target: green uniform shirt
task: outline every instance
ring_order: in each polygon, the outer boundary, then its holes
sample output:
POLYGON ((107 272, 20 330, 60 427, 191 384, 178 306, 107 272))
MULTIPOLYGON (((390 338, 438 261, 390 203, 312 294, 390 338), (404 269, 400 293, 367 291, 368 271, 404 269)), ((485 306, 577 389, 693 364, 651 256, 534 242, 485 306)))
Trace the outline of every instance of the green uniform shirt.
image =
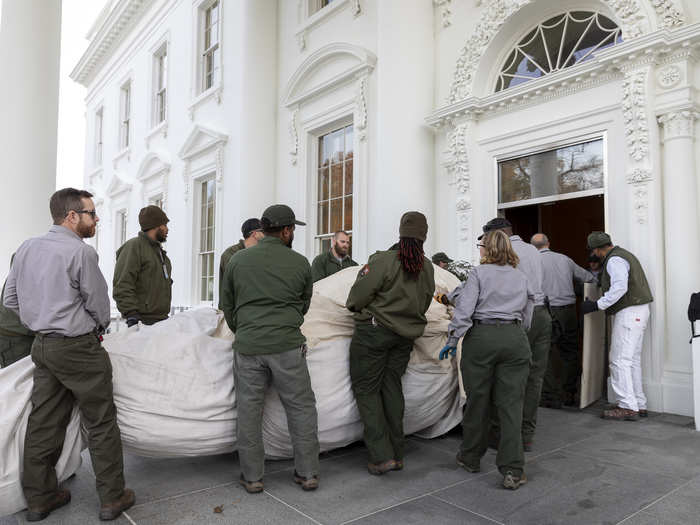
POLYGON ((603 268, 600 281, 603 293, 605 293, 610 289, 611 283, 611 279, 607 269, 607 261, 612 257, 616 256, 625 260, 630 265, 628 280, 628 290, 618 301, 604 311, 609 315, 614 314, 627 307, 637 305, 648 304, 654 300, 643 269, 637 258, 630 252, 618 246, 614 246, 608 253, 602 263, 603 268))
POLYGON ((427 322, 425 314, 430 305, 435 288, 433 265, 429 259, 424 258, 423 268, 417 279, 412 279, 403 271, 398 255, 398 251, 392 250, 376 253, 369 258, 368 264, 362 268, 348 296, 346 307, 355 314, 355 319, 359 321, 369 320, 373 317, 382 326, 405 338, 416 339, 422 335, 427 322))
POLYGON ((314 258, 311 268, 313 282, 320 280, 334 274, 343 269, 353 266, 357 266, 358 264, 348 256, 344 257, 340 262, 330 251, 320 254, 314 258))
POLYGON ((262 239, 258 244, 237 253, 226 267, 220 305, 229 326, 236 336, 232 348, 244 355, 260 355, 284 352, 301 346, 306 341, 300 329, 310 305, 313 289, 310 266, 306 258, 283 244, 279 238, 270 236, 262 239))
MULTIPOLYGON (((246 248, 243 238, 238 243, 228 248, 222 253, 220 261, 219 276, 219 301, 221 301, 222 291, 222 287, 224 279, 224 276, 227 264, 236 253, 246 248)), ((221 302, 219 307, 221 310, 221 302)))
POLYGON ((171 262, 159 242, 151 240, 144 232, 139 232, 138 236, 129 240, 117 250, 113 282, 113 297, 116 302, 119 312, 125 317, 129 314, 136 313, 145 321, 158 321, 167 318, 171 307, 172 283, 171 273, 172 269, 171 262))

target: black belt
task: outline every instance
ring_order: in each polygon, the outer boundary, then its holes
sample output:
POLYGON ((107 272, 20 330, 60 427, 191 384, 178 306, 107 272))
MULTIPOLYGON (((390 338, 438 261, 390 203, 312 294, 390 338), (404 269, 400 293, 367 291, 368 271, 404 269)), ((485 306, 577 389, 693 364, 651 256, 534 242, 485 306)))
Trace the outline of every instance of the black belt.
POLYGON ((575 306, 575 304, 568 304, 570 305, 556 306, 551 306, 549 307, 553 310, 557 309, 560 310, 574 308, 575 306))
POLYGON ((75 336, 70 336, 62 334, 55 332, 52 332, 48 333, 38 333, 37 335, 41 337, 54 338, 73 338, 84 337, 89 335, 96 336, 96 332, 90 332, 82 334, 75 336))
POLYGON ((480 324, 487 325, 496 325, 515 324, 519 324, 522 322, 517 319, 502 319, 495 318, 491 319, 474 319, 473 322, 476 325, 480 324))

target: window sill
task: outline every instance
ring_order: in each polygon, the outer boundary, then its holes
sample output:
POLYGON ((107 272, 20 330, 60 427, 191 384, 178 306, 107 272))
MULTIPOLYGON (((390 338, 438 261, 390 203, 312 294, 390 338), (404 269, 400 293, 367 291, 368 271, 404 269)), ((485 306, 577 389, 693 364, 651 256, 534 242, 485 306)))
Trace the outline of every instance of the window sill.
POLYGON ((217 104, 221 104, 222 98, 222 93, 223 87, 221 82, 198 95, 190 104, 188 108, 188 113, 190 120, 193 120, 194 114, 195 109, 201 105, 206 101, 214 97, 216 98, 217 104))
POLYGON ((131 147, 127 147, 123 149, 113 158, 113 166, 116 170, 116 168, 120 161, 125 157, 127 161, 131 161, 130 160, 131 147))
POLYGON ((300 52, 306 48, 306 41, 308 32, 316 26, 322 23, 326 19, 339 12, 349 5, 352 5, 352 12, 355 17, 359 15, 361 11, 359 0, 337 0, 324 7, 306 18, 306 19, 296 30, 295 35, 300 52))
POLYGON ((148 133, 145 138, 145 142, 147 149, 150 145, 150 143, 153 138, 162 133, 163 138, 167 138, 168 124, 168 120, 166 119, 151 129, 148 133))
POLYGON ((93 169, 93 171, 88 174, 88 180, 91 186, 94 187, 97 181, 98 181, 102 180, 103 170, 103 168, 101 164, 93 169))

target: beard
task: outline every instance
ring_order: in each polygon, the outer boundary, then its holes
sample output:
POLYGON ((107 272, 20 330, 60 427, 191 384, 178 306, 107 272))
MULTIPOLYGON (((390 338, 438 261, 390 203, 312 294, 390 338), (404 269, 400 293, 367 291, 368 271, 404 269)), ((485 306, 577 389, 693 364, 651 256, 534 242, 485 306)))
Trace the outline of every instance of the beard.
POLYGON ((96 231, 96 225, 94 222, 91 224, 87 224, 83 222, 82 217, 76 228, 76 233, 82 238, 90 238, 94 236, 96 231))
POLYGON ((293 233, 292 233, 289 238, 287 242, 285 243, 288 248, 292 248, 292 244, 293 244, 294 237, 293 233))
POLYGON ((349 247, 341 247, 340 245, 336 245, 335 247, 335 251, 338 256, 343 257, 347 256, 349 249, 349 247))
POLYGON ((161 243, 166 242, 167 238, 167 234, 160 230, 158 230, 155 236, 157 241, 161 243))

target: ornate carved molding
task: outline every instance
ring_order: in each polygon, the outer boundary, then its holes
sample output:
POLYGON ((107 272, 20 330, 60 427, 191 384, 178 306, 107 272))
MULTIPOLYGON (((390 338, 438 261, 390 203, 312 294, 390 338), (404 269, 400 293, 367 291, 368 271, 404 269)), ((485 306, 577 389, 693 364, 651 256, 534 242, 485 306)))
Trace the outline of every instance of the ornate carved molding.
POLYGON ((182 173, 184 188, 183 195, 185 203, 189 200, 191 183, 190 176, 190 160, 185 160, 184 167, 182 173))
POLYGON ((357 87, 357 91, 355 105, 354 126, 358 133, 358 138, 362 141, 364 141, 366 137, 367 119, 367 111, 366 88, 367 76, 363 76, 358 80, 357 87))
POLYGON ((626 141, 630 158, 638 162, 643 161, 649 154, 649 132, 646 111, 646 82, 648 70, 627 74, 623 82, 623 91, 622 112, 625 125, 626 141))
POLYGON ((695 121, 699 113, 692 110, 682 110, 680 111, 673 111, 662 115, 658 117, 658 121, 663 130, 663 140, 666 141, 681 138, 694 138, 694 131, 695 121))
POLYGON ((676 65, 671 64, 662 68, 658 70, 657 75, 657 79, 659 86, 665 89, 669 89, 674 87, 681 81, 682 75, 681 69, 676 65))
POLYGON ((289 126, 290 144, 290 148, 291 164, 296 166, 299 146, 298 128, 298 108, 295 108, 291 113, 290 117, 289 126))
POLYGON ((360 0, 351 0, 351 11, 354 17, 358 17, 361 13, 362 11, 361 7, 360 0))
POLYGON ((449 183, 456 186, 459 194, 466 195, 470 189, 470 179, 469 164, 467 146, 467 134, 469 127, 469 122, 455 126, 454 130, 447 134, 447 140, 448 144, 447 149, 444 153, 442 164, 450 177, 449 183))
POLYGON ((677 27, 686 23, 685 17, 682 11, 675 6, 673 0, 650 0, 653 7, 657 15, 658 22, 659 27, 666 28, 670 28, 677 27))
POLYGON ((434 6, 438 8, 440 12, 441 22, 443 27, 449 27, 451 24, 451 18, 452 14, 451 7, 452 0, 433 0, 434 6))
POLYGON ((632 185, 643 184, 648 182, 652 180, 652 173, 650 169, 639 167, 637 167, 628 172, 627 177, 627 183, 632 185))
POLYGON ((633 205, 635 212, 636 219, 639 224, 645 224, 648 220, 648 209, 649 207, 648 190, 647 184, 643 184, 635 187, 633 191, 633 205))

